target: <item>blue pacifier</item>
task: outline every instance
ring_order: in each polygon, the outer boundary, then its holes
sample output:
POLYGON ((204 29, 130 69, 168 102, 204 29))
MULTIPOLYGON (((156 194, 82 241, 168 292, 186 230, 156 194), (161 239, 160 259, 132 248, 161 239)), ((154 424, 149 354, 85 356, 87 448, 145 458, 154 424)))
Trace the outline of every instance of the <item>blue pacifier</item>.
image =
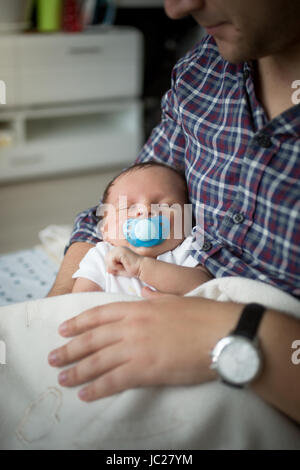
POLYGON ((169 219, 161 215, 149 218, 139 219, 133 219, 131 218, 124 222, 123 227, 123 232, 125 237, 130 244, 136 247, 150 247, 158 245, 162 243, 168 236, 170 232, 170 224, 169 219))

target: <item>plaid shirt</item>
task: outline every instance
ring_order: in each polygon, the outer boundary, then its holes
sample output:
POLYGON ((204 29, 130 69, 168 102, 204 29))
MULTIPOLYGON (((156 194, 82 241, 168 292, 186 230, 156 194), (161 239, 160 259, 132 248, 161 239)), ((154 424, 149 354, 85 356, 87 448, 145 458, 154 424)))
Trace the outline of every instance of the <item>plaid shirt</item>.
MULTIPOLYGON (((138 161, 157 160, 184 170, 196 221, 195 234, 203 230, 199 209, 199 201, 204 208, 204 244, 194 243, 195 249, 192 253, 199 263, 204 265, 215 277, 238 276, 264 281, 300 298, 300 105, 295 106, 269 121, 255 94, 252 63, 230 64, 220 56, 213 38, 208 36, 176 64, 172 76, 172 86, 162 99, 162 121, 155 129, 138 157, 138 161)), ((95 229, 95 207, 77 216, 71 242, 86 241, 94 244, 99 241, 95 229)))

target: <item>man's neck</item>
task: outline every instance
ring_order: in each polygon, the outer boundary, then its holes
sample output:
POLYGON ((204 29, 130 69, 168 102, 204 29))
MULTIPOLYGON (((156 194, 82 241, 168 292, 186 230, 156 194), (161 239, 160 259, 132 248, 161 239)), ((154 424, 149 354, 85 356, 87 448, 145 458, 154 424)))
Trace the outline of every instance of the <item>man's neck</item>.
POLYGON ((255 85, 257 95, 265 110, 269 118, 272 119, 291 107, 294 106, 292 99, 293 92, 295 91, 292 87, 292 83, 296 80, 300 80, 300 42, 297 45, 289 48, 289 50, 285 51, 280 54, 276 54, 259 59, 257 62, 255 85))

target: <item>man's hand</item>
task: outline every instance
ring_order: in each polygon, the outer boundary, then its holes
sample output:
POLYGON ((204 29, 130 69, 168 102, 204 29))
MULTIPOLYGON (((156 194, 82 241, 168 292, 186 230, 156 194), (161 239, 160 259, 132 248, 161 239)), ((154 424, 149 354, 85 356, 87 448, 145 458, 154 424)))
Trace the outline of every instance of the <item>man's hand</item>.
POLYGON ((73 364, 69 369, 62 372, 58 378, 61 385, 70 387, 90 382, 79 394, 80 399, 91 401, 117 393, 123 390, 142 386, 186 384, 192 384, 210 381, 216 376, 210 369, 210 352, 217 340, 230 330, 237 320, 241 307, 237 304, 224 304, 222 315, 215 309, 216 302, 199 298, 186 298, 169 295, 162 295, 149 300, 108 304, 88 310, 68 321, 60 329, 60 333, 66 337, 75 336, 72 340, 49 355, 49 363, 53 366, 61 367, 73 364))
MULTIPOLYGON (((151 300, 111 303, 88 310, 64 323, 60 328, 60 333, 66 337, 74 337, 65 345, 50 353, 48 360, 51 366, 63 367, 70 365, 69 369, 62 371, 59 377, 60 384, 69 387, 88 383, 78 394, 83 401, 91 401, 118 393, 127 389, 146 386, 199 384, 215 379, 215 372, 210 369, 210 352, 220 338, 224 337, 236 324, 244 305, 231 302, 223 302, 194 297, 180 297, 172 295, 155 295, 151 300)), ((261 396, 264 400, 296 421, 300 423, 300 375, 290 358, 292 341, 300 335, 299 320, 276 311, 267 310, 260 327, 260 339, 264 355, 265 367, 262 374, 251 386, 251 390, 261 396)))
POLYGON ((135 253, 127 247, 116 247, 109 251, 105 257, 105 261, 108 273, 115 275, 119 275, 129 277, 134 277, 139 278, 141 270, 142 262, 144 257, 139 255, 135 253))

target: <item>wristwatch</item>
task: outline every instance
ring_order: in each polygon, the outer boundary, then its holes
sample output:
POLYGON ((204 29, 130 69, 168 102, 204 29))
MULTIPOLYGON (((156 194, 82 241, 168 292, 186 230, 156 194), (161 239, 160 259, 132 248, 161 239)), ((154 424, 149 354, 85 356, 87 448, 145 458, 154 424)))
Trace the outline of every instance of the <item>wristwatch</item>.
POLYGON ((259 345, 258 339, 256 335, 266 307, 252 302, 251 304, 246 305, 234 330, 227 336, 218 341, 211 353, 212 359, 211 368, 216 370, 222 382, 235 387, 241 388, 253 381, 260 373, 262 366, 262 356, 259 345))

